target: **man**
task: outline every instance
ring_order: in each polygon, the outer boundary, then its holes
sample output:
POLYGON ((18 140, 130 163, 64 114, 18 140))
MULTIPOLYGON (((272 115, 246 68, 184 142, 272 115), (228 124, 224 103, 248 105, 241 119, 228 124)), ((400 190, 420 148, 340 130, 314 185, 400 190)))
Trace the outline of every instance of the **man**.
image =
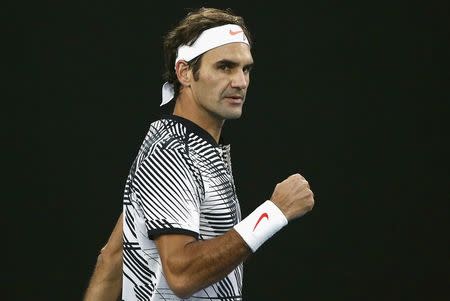
POLYGON ((242 300, 243 261, 268 239, 290 221, 301 216, 312 209, 314 201, 308 182, 299 174, 293 175, 276 186, 271 198, 242 220, 231 169, 230 147, 220 143, 221 130, 225 120, 240 118, 250 80, 250 72, 253 64, 250 35, 242 18, 230 12, 206 7, 188 14, 164 39, 166 70, 162 106, 175 99, 173 114, 152 123, 129 174, 125 187, 123 214, 123 277, 122 300, 242 300))

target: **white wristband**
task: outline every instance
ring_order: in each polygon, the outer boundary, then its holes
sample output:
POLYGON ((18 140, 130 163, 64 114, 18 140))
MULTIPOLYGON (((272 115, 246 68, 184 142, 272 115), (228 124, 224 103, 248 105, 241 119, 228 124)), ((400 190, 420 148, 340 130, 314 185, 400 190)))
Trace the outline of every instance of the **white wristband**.
POLYGON ((234 227, 234 228, 241 236, 251 249, 254 252, 267 240, 287 224, 288 222, 285 216, 277 206, 269 200, 258 207, 249 215, 234 227))

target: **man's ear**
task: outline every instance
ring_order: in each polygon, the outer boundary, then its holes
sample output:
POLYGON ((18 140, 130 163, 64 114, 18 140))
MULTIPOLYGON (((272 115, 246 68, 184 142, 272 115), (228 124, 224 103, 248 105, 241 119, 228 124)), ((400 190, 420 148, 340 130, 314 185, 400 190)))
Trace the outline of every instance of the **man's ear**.
POLYGON ((177 77, 182 86, 190 86, 192 75, 191 69, 190 68, 187 62, 183 60, 181 60, 177 62, 176 67, 176 71, 177 77))

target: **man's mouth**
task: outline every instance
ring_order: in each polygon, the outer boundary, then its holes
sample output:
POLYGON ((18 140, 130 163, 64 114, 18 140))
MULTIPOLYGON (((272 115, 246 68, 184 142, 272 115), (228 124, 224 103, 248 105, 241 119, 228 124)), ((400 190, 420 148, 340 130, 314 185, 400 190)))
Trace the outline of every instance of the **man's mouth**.
POLYGON ((243 103, 243 99, 244 99, 242 95, 230 95, 225 97, 227 100, 228 101, 234 104, 239 104, 243 103))

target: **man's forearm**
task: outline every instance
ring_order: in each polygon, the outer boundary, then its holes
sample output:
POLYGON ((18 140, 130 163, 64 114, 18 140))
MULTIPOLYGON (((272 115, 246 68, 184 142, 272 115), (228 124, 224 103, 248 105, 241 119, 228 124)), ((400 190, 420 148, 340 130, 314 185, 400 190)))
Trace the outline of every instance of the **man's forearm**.
MULTIPOLYGON (((122 282, 122 261, 117 259, 108 259, 104 258, 102 253, 97 260, 97 264, 87 290, 84 297, 83 301, 113 301, 118 299, 121 290, 122 282)), ((121 253, 120 256, 121 259, 121 253)))
POLYGON ((118 299, 122 288, 122 232, 122 215, 121 215, 107 243, 98 257, 95 269, 91 278, 83 300, 84 301, 113 301, 118 299))
MULTIPOLYGON (((186 243, 183 248, 164 250, 162 253, 166 254, 163 265, 167 277, 173 291, 182 297, 188 297, 193 293, 222 279, 231 272, 251 254, 251 251, 240 235, 233 229, 224 235, 208 240, 193 241, 186 243)), ((159 246, 164 244, 158 242, 159 246)), ((166 240, 170 235, 165 236, 166 240)))

